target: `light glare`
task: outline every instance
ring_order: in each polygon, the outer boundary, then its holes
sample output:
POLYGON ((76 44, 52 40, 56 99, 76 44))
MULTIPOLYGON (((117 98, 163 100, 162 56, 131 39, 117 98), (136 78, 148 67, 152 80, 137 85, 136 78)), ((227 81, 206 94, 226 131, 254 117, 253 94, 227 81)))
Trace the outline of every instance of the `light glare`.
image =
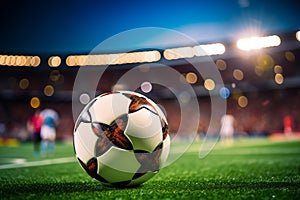
POLYGON ((280 38, 276 35, 271 35, 273 36, 258 37, 254 37, 239 39, 237 42, 237 47, 242 50, 246 51, 258 49, 270 47, 279 46, 281 42, 280 38))

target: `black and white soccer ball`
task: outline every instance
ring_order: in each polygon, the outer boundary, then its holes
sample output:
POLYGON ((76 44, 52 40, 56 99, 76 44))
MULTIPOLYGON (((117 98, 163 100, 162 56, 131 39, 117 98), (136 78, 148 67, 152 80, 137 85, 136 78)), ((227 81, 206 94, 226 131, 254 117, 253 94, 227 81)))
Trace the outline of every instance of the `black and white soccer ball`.
POLYGON ((84 170, 92 177, 106 185, 115 186, 135 186, 143 183, 153 177, 166 162, 170 148, 170 140, 168 124, 165 116, 157 104, 148 98, 138 93, 129 91, 120 91, 116 92, 105 93, 93 99, 83 110, 76 121, 74 131, 74 147, 77 159, 84 170))

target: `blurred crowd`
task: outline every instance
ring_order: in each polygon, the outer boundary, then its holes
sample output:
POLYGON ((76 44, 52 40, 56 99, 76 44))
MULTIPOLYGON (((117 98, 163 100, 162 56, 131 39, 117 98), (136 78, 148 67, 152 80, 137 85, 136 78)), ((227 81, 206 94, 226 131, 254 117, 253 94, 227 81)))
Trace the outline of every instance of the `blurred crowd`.
MULTIPOLYGON (((227 100, 227 113, 229 113, 235 118, 234 129, 234 134, 244 136, 266 136, 273 133, 296 132, 300 131, 300 103, 299 105, 300 90, 295 89, 289 90, 282 90, 266 92, 255 92, 247 94, 248 100, 248 105, 242 108, 238 105, 233 93, 227 100)), ((36 109, 29 107, 27 102, 12 101, 0 104, 0 138, 17 138, 22 141, 27 141, 32 139, 27 126, 28 119, 35 113, 36 109)), ((163 109, 167 117, 171 133, 177 133, 179 126, 187 136, 190 132, 190 128, 188 122, 194 120, 193 115, 193 110, 188 111, 189 115, 184 124, 181 124, 181 117, 183 117, 180 111, 179 102, 175 99, 154 99, 163 109)), ((52 108, 57 111, 61 122, 57 126, 57 140, 72 140, 74 123, 72 111, 72 102, 48 102, 44 108, 52 108)), ((210 123, 211 113, 210 97, 199 97, 200 119, 198 129, 199 134, 205 134, 210 123)), ((221 128, 221 121, 215 121, 214 124, 221 128)))

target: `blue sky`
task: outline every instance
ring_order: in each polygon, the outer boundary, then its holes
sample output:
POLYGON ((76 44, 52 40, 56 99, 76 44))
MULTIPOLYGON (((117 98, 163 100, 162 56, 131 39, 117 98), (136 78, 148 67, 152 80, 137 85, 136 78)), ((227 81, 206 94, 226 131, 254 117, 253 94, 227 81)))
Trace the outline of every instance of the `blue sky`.
MULTIPOLYGON (((239 37, 258 33, 263 34, 292 31, 300 29, 300 11, 299 13, 300 3, 295 1, 263 0, 216 0, 202 1, 198 0, 170 1, 143 1, 139 0, 125 1, 107 0, 99 1, 93 0, 81 1, 77 0, 57 1, 25 1, 3 0, 0 5, 1 12, 0 29, 0 54, 9 54, 31 53, 35 54, 76 53, 87 53, 100 43, 110 37, 121 32, 137 28, 148 27, 157 27, 175 30, 187 35, 200 42, 219 41, 233 41, 239 37)), ((117 45, 114 48, 116 52, 127 46, 125 42, 119 50, 117 45)))

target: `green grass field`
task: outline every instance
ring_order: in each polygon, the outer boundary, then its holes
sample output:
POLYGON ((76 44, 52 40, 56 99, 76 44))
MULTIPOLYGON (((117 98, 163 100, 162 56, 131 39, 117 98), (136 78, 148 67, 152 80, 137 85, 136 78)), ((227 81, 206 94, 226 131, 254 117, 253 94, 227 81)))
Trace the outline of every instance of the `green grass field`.
POLYGON ((271 141, 267 139, 244 139, 235 141, 233 146, 227 147, 217 144, 213 151, 203 159, 199 159, 198 155, 200 146, 199 142, 194 143, 189 150, 173 164, 163 169, 149 181, 136 188, 120 188, 106 187, 88 176, 80 167, 75 159, 72 144, 57 143, 55 156, 44 158, 33 158, 32 144, 22 144, 17 147, 0 147, 0 199, 300 199, 300 140, 286 141, 271 141), (18 167, 28 163, 32 166, 18 167))

